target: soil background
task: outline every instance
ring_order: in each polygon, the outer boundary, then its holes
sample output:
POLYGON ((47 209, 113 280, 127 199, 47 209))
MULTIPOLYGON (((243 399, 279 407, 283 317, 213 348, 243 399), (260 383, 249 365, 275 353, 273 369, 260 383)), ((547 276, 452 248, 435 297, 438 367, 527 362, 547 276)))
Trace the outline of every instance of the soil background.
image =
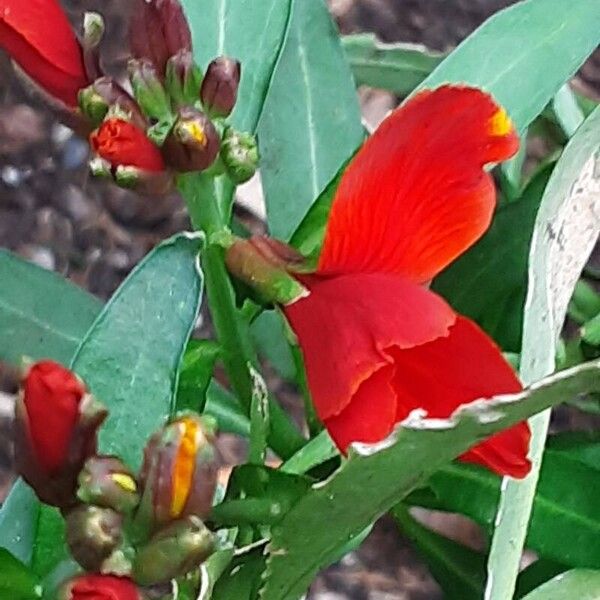
MULTIPOLYGON (((87 172, 88 144, 54 121, 51 114, 27 95, 5 56, 0 54, 0 247, 7 248, 47 269, 54 270, 103 299, 107 299, 133 267, 159 240, 188 227, 188 219, 181 200, 175 195, 164 198, 145 198, 89 178, 87 172)), ((352 553, 320 575, 311 590, 309 598, 323 600, 435 600, 442 597, 441 591, 407 541, 403 539, 391 521, 383 519, 358 551, 352 553)), ((383 41, 416 42, 441 51, 452 48, 493 13, 512 3, 506 0, 328 0, 342 33, 365 31, 376 32, 383 41)), ((125 34, 130 3, 123 0, 64 0, 75 23, 80 23, 83 10, 99 10, 107 20, 107 35, 101 51, 112 74, 122 74, 127 57, 125 34)), ((0 502, 6 494, 14 476, 11 469, 10 421, 16 374, 0 364, 0 502)), ((360 93, 366 120, 376 124, 399 99, 385 92, 363 89, 360 93)), ((428 516, 429 522, 474 545, 479 541, 475 527, 458 518, 428 516)), ((584 67, 574 84, 594 97, 600 88, 600 60, 597 53, 584 67)), ((298 404, 296 396, 270 371, 270 384, 283 394, 292 408, 298 404)), ((234 440, 225 440, 225 453, 233 463, 240 460, 241 445, 234 440)), ((243 206, 256 206, 256 186, 250 186, 243 195, 243 206)), ((260 220, 240 206, 239 213, 260 229, 260 220)), ((357 502, 363 491, 357 490, 357 502)))

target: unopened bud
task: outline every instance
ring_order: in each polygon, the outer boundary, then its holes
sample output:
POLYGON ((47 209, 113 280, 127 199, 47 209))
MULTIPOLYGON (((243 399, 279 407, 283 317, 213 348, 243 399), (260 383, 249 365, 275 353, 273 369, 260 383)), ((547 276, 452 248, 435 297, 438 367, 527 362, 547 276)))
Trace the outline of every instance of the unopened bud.
POLYGON ((135 0, 130 25, 130 48, 134 58, 147 59, 155 66, 160 76, 164 76, 167 60, 182 50, 191 51, 192 47, 191 33, 182 8, 178 0, 135 0))
POLYGON ((126 514, 131 512, 137 505, 139 501, 137 483, 133 474, 118 458, 110 456, 96 456, 88 459, 78 477, 79 487, 76 495, 82 502, 106 508, 111 508, 118 512, 126 514))
POLYGON ((122 541, 122 531, 123 519, 121 515, 111 509, 82 505, 70 511, 66 517, 66 540, 71 553, 75 560, 85 569, 91 571, 97 571, 101 569, 102 564, 116 549, 122 541))
POLYGON ((105 407, 89 394, 83 382, 73 373, 54 361, 40 361, 32 366, 24 377, 22 389, 15 406, 15 456, 19 473, 31 486, 43 502, 66 509, 75 503, 75 494, 78 475, 86 459, 96 451, 97 430, 108 414, 105 407))
POLYGON ((82 113, 88 117, 95 126, 99 125, 107 115, 109 111, 117 112, 140 128, 145 128, 146 120, 142 114, 140 108, 134 98, 127 93, 112 77, 101 77, 88 87, 79 92, 79 105, 82 113))
POLYGON ((203 113, 189 106, 178 109, 178 116, 172 131, 163 148, 163 154, 165 159, 171 167, 180 172, 199 171, 205 170, 213 164, 219 153, 220 143, 219 134, 210 119, 203 113))
POLYGON ((227 127, 223 136, 220 154, 228 175, 233 182, 239 184, 246 182, 254 175, 258 166, 259 158, 257 143, 255 137, 249 133, 243 132, 239 132, 230 127, 227 127))
POLYGON ((85 12, 84 17, 82 47, 82 52, 85 69, 88 79, 92 81, 98 78, 102 75, 102 71, 100 63, 99 45, 104 35, 105 29, 105 25, 103 17, 98 12, 85 12))
POLYGON ((187 50, 182 50, 168 60, 166 71, 166 87, 171 98, 177 106, 192 105, 198 98, 202 77, 201 71, 195 63, 191 52, 187 50))
POLYGON ((148 171, 131 166, 120 165, 114 169, 114 181, 120 187, 127 189, 134 190, 139 193, 151 195, 165 195, 173 191, 175 183, 172 171, 166 170, 160 172, 148 171))
POLYGON ((146 59, 132 59, 129 63, 129 73, 134 95, 145 115, 154 120, 172 122, 173 117, 169 98, 165 90, 156 68, 150 60, 146 59))
POLYGON ((193 516, 188 516, 158 532, 146 545, 139 549, 134 562, 132 574, 134 580, 140 585, 147 586, 163 583, 184 575, 196 568, 212 554, 215 548, 214 535, 204 524, 200 518, 193 516))
POLYGON ((226 117, 231 113, 236 103, 239 84, 241 76, 241 67, 239 61, 223 56, 215 59, 209 64, 206 74, 202 82, 200 95, 203 106, 209 115, 219 117, 226 117))
POLYGON ((299 280, 292 275, 289 271, 301 271, 304 259, 293 249, 282 243, 266 237, 257 236, 246 240, 238 239, 227 249, 225 261, 230 273, 248 285, 257 292, 264 301, 280 304, 287 304, 307 295, 308 291, 299 280))
POLYGON ((177 418, 151 437, 146 447, 141 475, 142 499, 135 518, 138 529, 147 533, 153 532, 167 524, 188 515, 194 515, 202 518, 208 515, 211 509, 216 485, 218 455, 214 443, 215 439, 213 425, 202 418, 190 413, 177 418))

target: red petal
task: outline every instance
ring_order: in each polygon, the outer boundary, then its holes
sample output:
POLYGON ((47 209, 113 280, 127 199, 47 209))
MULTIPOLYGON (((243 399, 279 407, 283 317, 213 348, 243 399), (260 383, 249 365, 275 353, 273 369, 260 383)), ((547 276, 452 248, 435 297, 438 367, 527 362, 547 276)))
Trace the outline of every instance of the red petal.
POLYGON ((130 579, 111 575, 85 574, 74 579, 70 585, 70 598, 73 600, 140 600, 141 596, 136 585, 130 579))
POLYGON ((495 189, 492 179, 483 169, 484 165, 510 158, 518 149, 518 139, 506 114, 487 94, 474 88, 445 86, 432 91, 421 92, 391 114, 360 150, 344 174, 334 199, 318 268, 321 273, 387 272, 401 274, 416 282, 428 281, 477 240, 488 227, 495 205, 495 189))
MULTIPOLYGON (((310 277, 303 280, 310 290, 310 295, 284 307, 285 314, 298 338, 304 357, 309 385, 317 412, 323 421, 341 413, 358 392, 360 385, 392 360, 385 350, 391 346, 410 348, 445 335, 455 320, 455 314, 441 298, 397 275, 381 274, 359 274, 332 278, 310 277)), ((376 398, 375 403, 384 401, 376 398)))
POLYGON ((96 153, 116 167, 120 165, 133 167, 152 172, 159 172, 164 170, 165 166, 158 147, 146 136, 145 132, 129 122, 122 119, 113 118, 106 121, 95 131, 90 136, 90 144, 96 153))
POLYGON ((77 91, 88 84, 84 66, 81 48, 66 16, 56 0, 0 0, 0 47, 4 48, 29 76, 50 93, 70 106, 77 105, 77 91))
MULTIPOLYGON (((442 337, 414 348, 392 351, 396 368, 395 386, 398 396, 397 421, 403 420, 414 408, 424 408, 431 417, 448 417, 459 406, 477 399, 504 393, 518 392, 523 388, 512 369, 493 342, 470 320, 459 316, 446 337, 442 337)), ((523 478, 531 468, 527 456, 530 434, 527 423, 521 423, 482 442, 464 454, 462 460, 481 464, 500 474, 523 478)))
POLYGON ((368 443, 372 443, 382 440, 390 434, 396 421, 397 403, 396 393, 392 387, 392 381, 394 373, 394 368, 391 364, 381 368, 360 384, 349 405, 338 415, 327 419, 324 423, 330 435, 340 450, 345 453, 350 444, 357 441, 368 443))
POLYGON ((31 366, 23 383, 24 402, 26 407, 30 434, 38 461, 48 473, 56 472, 65 462, 74 429, 79 417, 79 404, 85 392, 85 388, 75 375, 61 365, 52 361, 41 361, 31 366))

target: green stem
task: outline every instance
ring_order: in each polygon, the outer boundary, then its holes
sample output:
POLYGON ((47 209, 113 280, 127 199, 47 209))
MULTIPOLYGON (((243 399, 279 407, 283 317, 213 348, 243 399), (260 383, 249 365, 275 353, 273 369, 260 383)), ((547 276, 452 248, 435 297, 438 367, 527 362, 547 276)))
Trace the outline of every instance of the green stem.
MULTIPOLYGON (((235 302, 235 293, 225 265, 223 248, 211 240, 214 236, 227 231, 227 216, 231 199, 223 198, 225 194, 233 194, 233 187, 220 185, 216 188, 214 178, 195 173, 180 176, 179 188, 186 202, 194 228, 204 231, 207 236, 206 246, 202 254, 202 264, 208 301, 216 334, 222 349, 222 358, 232 389, 241 402, 246 414, 250 415, 254 388, 251 367, 258 373, 258 361, 251 339, 247 323, 241 318, 235 302)), ((278 403, 269 398, 270 425, 269 446, 284 460, 290 457, 304 444, 305 440, 278 403)))

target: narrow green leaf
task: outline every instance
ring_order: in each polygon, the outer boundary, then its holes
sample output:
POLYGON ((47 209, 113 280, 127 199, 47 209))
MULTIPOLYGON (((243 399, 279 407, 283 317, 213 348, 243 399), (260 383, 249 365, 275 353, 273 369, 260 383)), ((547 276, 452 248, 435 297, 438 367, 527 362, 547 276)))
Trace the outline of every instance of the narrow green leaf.
POLYGON ((434 532, 418 523, 409 513, 405 506, 399 505, 393 511, 393 515, 399 526, 402 533, 410 539, 429 567, 430 571, 444 592, 444 599, 449 600, 481 600, 485 578, 485 559, 484 555, 434 532))
POLYGON ((220 352, 220 347, 217 342, 207 340, 190 340, 186 349, 179 372, 179 378, 176 397, 176 411, 192 410, 203 412, 206 401, 206 393, 212 377, 214 366, 220 352))
POLYGON ((323 0, 293 0, 289 32, 275 70, 258 129, 261 154, 261 174, 267 209, 270 232, 277 237, 288 240, 309 208, 338 170, 340 165, 352 154, 363 139, 360 111, 351 72, 345 59, 337 31, 323 0))
POLYGON ((264 568, 265 558, 261 548, 248 553, 235 557, 228 569, 220 578, 214 587, 213 598, 220 600, 253 600, 257 598, 258 592, 261 582, 261 574, 264 568))
POLYGON ((0 345, 0 359, 17 365, 24 355, 34 359, 49 358, 67 364, 90 325, 101 309, 101 302, 89 294, 54 273, 36 266, 4 250, 0 250, 0 345))
POLYGON ((350 540, 414 489, 430 474, 483 438, 508 427, 532 415, 579 393, 600 388, 600 360, 553 375, 520 393, 471 403, 459 408, 449 420, 427 419, 415 414, 398 426, 390 437, 377 445, 354 444, 349 458, 336 473, 324 483, 317 484, 294 505, 279 524, 273 527, 262 600, 292 600, 302 595, 317 571, 335 557, 335 550, 343 540, 350 540), (356 490, 368 490, 368 494, 361 495, 361 502, 356 502, 356 490))
POLYGON ((575 3, 566 3, 562 0, 526 0, 497 13, 489 19, 455 49, 418 88, 436 88, 445 82, 460 82, 480 87, 490 92, 508 112, 519 130, 523 130, 537 116, 600 43, 600 14, 596 0, 580 0, 575 3))
POLYGON ((482 239, 438 276, 432 286, 434 290, 448 300, 456 311, 476 321, 505 351, 520 352, 522 325, 527 283, 529 249, 536 216, 544 191, 552 170, 551 166, 540 171, 529 184, 519 200, 501 205, 497 211, 491 226, 482 239))
MULTIPOLYGON (((72 368, 85 380, 89 388, 110 409, 110 415, 100 433, 100 450, 107 454, 116 454, 135 469, 139 467, 145 442, 151 434, 173 410, 177 371, 199 309, 202 286, 197 257, 201 244, 201 239, 183 234, 167 240, 155 249, 136 267, 107 304, 86 335, 71 364, 72 368)), ((34 551, 33 566, 36 573, 46 573, 65 556, 63 540, 64 523, 56 511, 42 506, 34 551)))
POLYGON ((515 599, 520 599, 554 577, 563 573, 569 570, 569 568, 554 562, 543 559, 539 559, 519 573, 515 595, 515 599))
POLYGON ((322 464, 328 460, 339 456, 339 452, 332 440, 327 431, 323 430, 319 435, 312 439, 302 448, 281 466, 281 470, 287 473, 293 473, 300 474, 305 473, 313 468, 322 464))
POLYGON ((253 132, 256 128, 272 76, 273 70, 287 30, 291 0, 181 0, 192 31, 194 57, 204 71, 210 61, 218 56, 225 55, 239 60, 242 65, 242 75, 236 106, 230 120, 234 126, 242 130, 253 132))
POLYGON ((235 396, 213 380, 209 385, 207 392, 207 401, 204 412, 217 420, 219 430, 224 432, 236 434, 245 437, 249 437, 250 431, 250 424, 248 418, 239 403, 235 396))
POLYGON ((600 597, 600 571, 594 570, 574 570, 558 575, 526 596, 523 600, 598 600, 600 597))
POLYGON ((0 548, 0 599, 5 600, 35 600, 41 598, 42 593, 42 589, 36 576, 30 571, 28 567, 21 562, 5 549, 0 548))
MULTIPOLYGON (((523 347, 520 366, 520 374, 523 381, 528 384, 554 371, 558 339, 565 317, 569 301, 581 272, 597 240, 600 227, 600 107, 581 125, 564 150, 547 185, 537 217, 532 240, 529 264, 529 285, 523 329, 523 347)), ((532 437, 530 452, 532 471, 523 481, 507 480, 500 501, 496 530, 492 540, 488 569, 494 575, 489 578, 486 590, 488 600, 502 600, 513 595, 537 482, 551 413, 547 411, 531 419, 532 437)), ((583 7, 588 7, 588 1, 577 5, 576 13, 583 7)), ((596 10, 596 18, 600 19, 600 12, 596 10)))
POLYGON ((289 381, 293 381, 296 376, 296 370, 291 350, 285 334, 285 324, 280 313, 274 310, 269 310, 261 313, 253 322, 251 328, 251 333, 261 355, 265 357, 283 378, 289 381))
POLYGON ((571 137, 584 121, 584 115, 578 103, 575 95, 568 84, 564 84, 558 91, 554 97, 552 103, 552 108, 557 120, 567 137, 571 137))
POLYGON ((374 34, 367 33, 342 36, 342 44, 353 73, 357 85, 366 85, 372 87, 385 89, 401 95, 408 95, 437 67, 444 58, 444 54, 432 51, 421 45, 400 43, 390 44, 381 42, 374 34))

